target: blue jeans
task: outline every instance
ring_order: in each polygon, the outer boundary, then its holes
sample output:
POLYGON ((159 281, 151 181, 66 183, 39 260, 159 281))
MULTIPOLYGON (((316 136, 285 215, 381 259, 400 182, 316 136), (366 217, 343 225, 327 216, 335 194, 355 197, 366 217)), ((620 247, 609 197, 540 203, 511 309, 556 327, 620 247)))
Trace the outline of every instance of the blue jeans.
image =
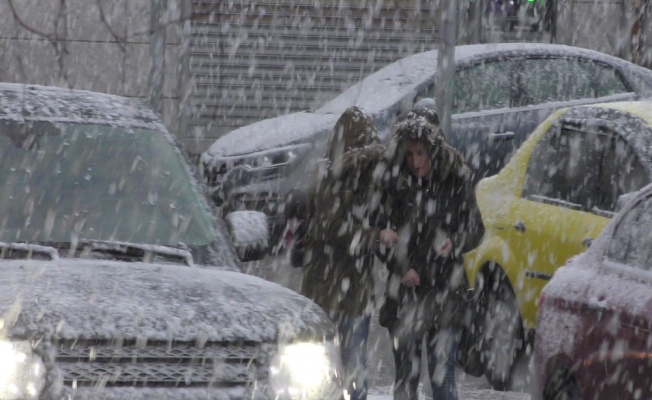
POLYGON ((351 400, 366 400, 368 387, 367 370, 367 346, 370 322, 370 316, 345 316, 340 319, 338 326, 341 342, 341 356, 344 368, 346 389, 351 400))
POLYGON ((459 336, 456 330, 451 328, 438 329, 431 329, 424 335, 415 334, 415 332, 405 331, 392 335, 396 374, 394 389, 394 400, 416 400, 418 396, 417 392, 420 374, 422 347, 424 336, 426 340, 426 348, 429 376, 433 394, 433 400, 458 400, 455 378, 456 356, 459 340, 459 336))
POLYGON ((458 398, 455 377, 456 360, 459 343, 459 334, 456 330, 450 329, 445 329, 436 333, 435 338, 434 349, 427 349, 429 371, 430 375, 433 395, 433 400, 457 400, 458 398), (442 370, 439 378, 437 369, 438 365, 443 360, 442 370), (438 359, 438 354, 443 356, 444 360, 438 359))

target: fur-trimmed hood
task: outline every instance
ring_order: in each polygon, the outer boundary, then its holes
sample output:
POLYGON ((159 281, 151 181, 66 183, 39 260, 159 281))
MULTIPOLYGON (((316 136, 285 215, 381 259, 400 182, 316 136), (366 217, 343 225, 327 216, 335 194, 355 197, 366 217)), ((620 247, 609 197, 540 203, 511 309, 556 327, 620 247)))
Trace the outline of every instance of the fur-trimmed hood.
POLYGON ((330 140, 326 156, 329 169, 335 176, 339 176, 342 170, 345 166, 357 161, 358 158, 363 157, 358 161, 363 161, 368 156, 362 156, 369 150, 364 147, 378 147, 379 142, 377 130, 376 126, 371 117, 360 108, 356 106, 351 106, 339 118, 334 128, 333 135, 330 140))
POLYGON ((445 142, 444 136, 439 125, 434 125, 424 117, 415 115, 400 122, 395 126, 393 136, 388 147, 387 154, 388 159, 392 160, 392 167, 393 174, 397 174, 401 171, 406 171, 406 145, 408 141, 414 140, 421 141, 426 149, 430 156, 432 169, 431 172, 431 178, 436 178, 440 180, 445 180, 452 174, 464 179, 470 179, 471 174, 471 170, 464 162, 462 155, 454 148, 445 142))

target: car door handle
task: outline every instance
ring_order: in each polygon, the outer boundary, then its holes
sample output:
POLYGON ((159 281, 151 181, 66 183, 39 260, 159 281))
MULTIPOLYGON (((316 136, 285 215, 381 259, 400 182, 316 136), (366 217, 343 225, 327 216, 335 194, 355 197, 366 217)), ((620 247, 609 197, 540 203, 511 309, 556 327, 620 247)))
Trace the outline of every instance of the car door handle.
POLYGON ((506 141, 514 139, 516 133, 509 131, 506 132, 496 133, 492 133, 488 135, 489 140, 492 141, 506 141))
POLYGON ((526 228, 524 223, 521 221, 519 221, 514 224, 514 227, 517 231, 522 233, 525 232, 526 228))

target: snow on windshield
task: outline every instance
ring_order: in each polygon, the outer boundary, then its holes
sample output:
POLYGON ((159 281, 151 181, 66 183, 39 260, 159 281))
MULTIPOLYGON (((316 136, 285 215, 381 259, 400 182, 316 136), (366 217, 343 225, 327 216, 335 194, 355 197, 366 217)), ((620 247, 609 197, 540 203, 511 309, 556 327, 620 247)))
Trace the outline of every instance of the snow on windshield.
POLYGON ((105 240, 170 245, 182 243, 190 245, 206 245, 215 239, 210 212, 198 201, 199 195, 192 186, 179 156, 163 135, 143 129, 130 129, 84 124, 53 124, 49 122, 33 122, 28 125, 7 120, 0 122, 0 173, 3 189, 0 193, 0 240, 7 242, 25 241, 32 242, 69 242, 81 239, 105 240))

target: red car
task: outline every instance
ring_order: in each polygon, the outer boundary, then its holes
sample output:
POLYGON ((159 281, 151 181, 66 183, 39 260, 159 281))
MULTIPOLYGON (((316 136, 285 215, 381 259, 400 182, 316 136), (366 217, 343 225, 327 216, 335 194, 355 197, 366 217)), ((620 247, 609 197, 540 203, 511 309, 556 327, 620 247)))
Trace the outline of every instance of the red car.
POLYGON ((573 399, 652 399, 652 184, 629 196, 629 201, 616 215, 587 252, 573 258, 556 272, 541 294, 534 352, 530 367, 533 377, 532 400, 573 399))

